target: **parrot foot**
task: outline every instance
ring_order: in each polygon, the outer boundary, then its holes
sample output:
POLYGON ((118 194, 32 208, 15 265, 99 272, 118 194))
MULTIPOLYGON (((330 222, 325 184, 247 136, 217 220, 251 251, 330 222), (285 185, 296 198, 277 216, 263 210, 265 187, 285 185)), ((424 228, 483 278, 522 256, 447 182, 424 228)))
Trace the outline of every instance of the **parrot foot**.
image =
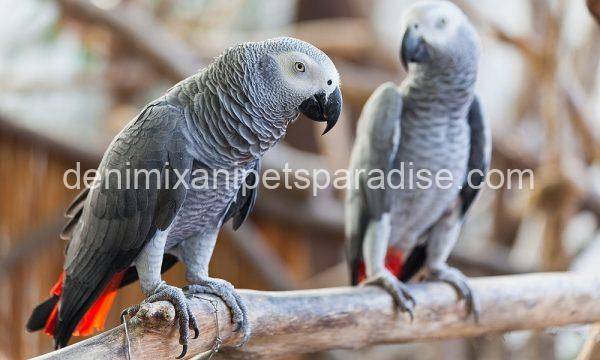
POLYGON ((232 284, 224 280, 211 278, 206 278, 197 283, 184 287, 184 291, 188 294, 207 294, 214 295, 222 299, 231 312, 232 323, 235 324, 235 332, 242 330, 243 336, 241 342, 236 346, 240 347, 244 345, 249 339, 251 331, 246 304, 235 290, 232 284))
POLYGON ((414 314, 415 300, 407 286, 403 283, 390 272, 386 270, 384 270, 365 280, 361 283, 361 286, 368 285, 376 285, 384 288, 393 298, 394 302, 400 309, 408 314, 413 321, 414 319, 414 314))
POLYGON ((429 279, 434 280, 444 281, 454 287, 461 297, 465 300, 468 312, 468 314, 472 314, 476 323, 479 322, 480 308, 480 304, 477 297, 468 284, 468 278, 457 269, 447 266, 429 269, 430 273, 429 279))
POLYGON ((174 305, 176 317, 179 322, 179 342, 182 346, 182 352, 176 359, 181 359, 186 355, 188 347, 189 329, 194 331, 193 339, 196 339, 199 335, 199 331, 196 318, 192 312, 189 304, 184 292, 180 288, 168 285, 164 281, 155 288, 154 293, 140 303, 126 309, 122 312, 122 316, 134 316, 140 309, 142 304, 148 303, 152 303, 160 301, 167 301, 174 305))

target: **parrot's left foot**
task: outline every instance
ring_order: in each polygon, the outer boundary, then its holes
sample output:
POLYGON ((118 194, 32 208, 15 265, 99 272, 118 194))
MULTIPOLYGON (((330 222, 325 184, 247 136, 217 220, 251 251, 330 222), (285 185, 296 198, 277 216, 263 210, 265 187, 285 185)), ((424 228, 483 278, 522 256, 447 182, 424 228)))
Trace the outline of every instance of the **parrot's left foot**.
POLYGON ((176 317, 179 323, 179 331, 180 335, 179 342, 182 346, 182 352, 176 359, 181 359, 186 355, 188 347, 189 329, 193 330, 194 334, 193 338, 196 339, 199 335, 199 330, 197 325, 197 321, 183 292, 182 289, 168 285, 163 280, 156 288, 153 294, 144 300, 143 300, 141 304, 137 304, 126 309, 122 312, 121 317, 125 315, 131 316, 135 316, 140 309, 142 304, 147 303, 152 303, 160 301, 167 301, 174 305, 176 317))
POLYGON ((194 284, 188 285, 183 288, 186 293, 191 295, 196 294, 207 294, 214 295, 222 299, 223 301, 231 311, 231 317, 232 321, 235 326, 235 332, 242 330, 243 337, 238 346, 243 346, 248 340, 250 336, 251 330, 250 324, 248 318, 248 313, 246 304, 235 290, 232 284, 224 280, 220 279, 209 278, 207 277, 194 284))
POLYGON ((385 290, 391 295, 394 301, 395 305, 410 316, 411 322, 414 318, 414 309, 416 302, 408 287, 391 273, 387 269, 364 280, 360 285, 374 285, 382 287, 385 290))
POLYGON ((445 282, 454 287, 461 297, 465 300, 467 308, 469 314, 473 314, 475 322, 479 322, 480 308, 480 304, 477 297, 468 284, 468 278, 461 272, 457 269, 445 265, 442 267, 430 268, 429 271, 431 280, 437 280, 445 282))

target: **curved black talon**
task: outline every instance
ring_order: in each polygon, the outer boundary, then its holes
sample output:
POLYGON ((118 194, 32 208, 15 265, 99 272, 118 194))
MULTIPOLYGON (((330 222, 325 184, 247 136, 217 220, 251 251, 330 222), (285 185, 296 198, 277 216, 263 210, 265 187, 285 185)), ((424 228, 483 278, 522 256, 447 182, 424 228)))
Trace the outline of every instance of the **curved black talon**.
POLYGON ((405 312, 409 315, 410 319, 410 323, 413 323, 414 321, 414 313, 412 308, 402 308, 403 312, 405 312))
POLYGON ((141 304, 136 304, 124 309, 121 313, 120 317, 121 319, 121 324, 123 321, 124 317, 129 316, 133 317, 134 316, 135 316, 140 309, 141 308, 141 304))
POLYGON ((396 306, 401 310, 409 315, 411 323, 414 321, 414 307, 416 306, 416 302, 407 286, 398 279, 391 273, 386 270, 381 272, 380 272, 362 282, 360 286, 369 285, 374 285, 382 287, 387 292, 391 295, 396 306))
MULTIPOLYGON (((466 294, 461 294, 463 297, 465 299, 468 313, 472 314, 474 319, 475 324, 479 323, 480 315, 480 305, 478 300, 470 288, 469 287, 469 292, 466 294)), ((460 289, 459 292, 460 294, 460 289)))
POLYGON ((191 338, 196 339, 197 339, 199 335, 199 329, 197 324, 196 319, 194 315, 190 309, 188 307, 189 328, 193 330, 194 332, 194 336, 191 338))
POLYGON ((471 311, 473 315, 475 323, 478 324, 480 319, 480 313, 479 309, 476 309, 476 310, 471 307, 471 311))
POLYGON ((431 270, 431 279, 442 281, 450 285, 455 289, 459 296, 465 300, 468 314, 473 314, 475 323, 478 323, 480 318, 480 305, 477 297, 468 284, 468 278, 458 270, 454 268, 445 266, 447 267, 438 268, 431 270))
POLYGON ((178 359, 182 359, 186 354, 188 349, 188 345, 186 344, 182 344, 182 351, 180 355, 175 358, 178 359))
POLYGON ((200 281, 196 284, 192 284, 185 287, 184 288, 185 293, 190 295, 205 294, 217 296, 222 299, 229 309, 231 313, 231 319, 235 326, 235 332, 241 331, 244 334, 239 346, 243 346, 248 341, 251 333, 251 329, 248 317, 246 304, 236 291, 231 284, 221 279, 205 278, 200 281))
POLYGON ((122 324, 126 321, 125 318, 126 317, 128 313, 128 309, 125 309, 121 312, 120 317, 120 323, 122 324))
MULTIPOLYGON (((176 359, 181 359, 186 355, 188 348, 189 329, 194 330, 194 339, 198 338, 199 334, 199 331, 195 317, 183 292, 180 288, 168 285, 163 282, 155 289, 154 293, 141 303, 153 303, 159 301, 167 301, 171 303, 175 309, 175 314, 178 321, 180 338, 179 342, 182 346, 182 352, 176 359)), ((141 306, 137 304, 126 309, 122 312, 122 316, 126 315, 133 316, 140 310, 141 306)))

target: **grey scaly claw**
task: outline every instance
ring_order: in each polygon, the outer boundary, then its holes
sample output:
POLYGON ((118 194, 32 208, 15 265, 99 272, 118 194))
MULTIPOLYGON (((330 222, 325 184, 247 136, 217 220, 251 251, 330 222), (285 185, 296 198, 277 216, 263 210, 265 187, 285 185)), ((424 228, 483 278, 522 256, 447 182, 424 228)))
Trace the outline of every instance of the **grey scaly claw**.
POLYGON ((431 274, 430 277, 431 279, 445 282, 451 285, 458 292, 459 296, 465 300, 468 313, 473 315, 475 322, 478 323, 480 316, 480 304, 479 300, 468 284, 468 278, 458 270, 451 267, 446 266, 444 267, 437 268, 429 270, 431 274))
POLYGON ((168 285, 163 282, 157 286, 153 293, 140 304, 134 305, 126 309, 122 312, 122 316, 125 315, 134 316, 141 309, 141 304, 148 303, 152 303, 160 301, 169 301, 174 307, 177 320, 178 318, 179 332, 180 333, 179 342, 182 346, 182 352, 176 359, 181 359, 186 355, 188 348, 189 331, 191 328, 194 332, 194 338, 197 338, 199 334, 199 330, 197 325, 197 321, 191 310, 189 303, 182 290, 183 289, 168 285))
POLYGON ((412 322, 414 319, 414 308, 416 304, 415 300, 407 286, 398 279, 391 273, 389 271, 385 270, 374 275, 361 283, 362 286, 369 285, 376 285, 385 289, 392 297, 396 305, 404 312, 408 314, 412 322))
POLYGON ((246 344, 249 339, 251 332, 250 324, 248 318, 248 311, 245 303, 229 282, 219 279, 207 278, 202 280, 198 283, 189 285, 184 288, 184 291, 189 294, 207 294, 214 295, 222 299, 223 301, 231 311, 231 318, 236 332, 241 331, 243 335, 241 342, 235 347, 240 347, 246 344))

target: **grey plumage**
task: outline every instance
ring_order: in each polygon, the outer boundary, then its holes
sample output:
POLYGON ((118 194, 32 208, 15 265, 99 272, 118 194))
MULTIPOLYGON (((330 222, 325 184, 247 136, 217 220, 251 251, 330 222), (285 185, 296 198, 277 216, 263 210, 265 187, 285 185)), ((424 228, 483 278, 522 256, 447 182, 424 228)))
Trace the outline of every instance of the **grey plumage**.
MULTIPOLYGON (((158 190, 158 183, 166 183, 166 176, 150 176, 148 188, 125 189, 123 184, 119 184, 117 176, 108 175, 100 180, 97 187, 91 190, 87 197, 80 220, 68 244, 64 269, 66 276, 64 283, 56 332, 57 341, 63 342, 68 340, 78 320, 117 272, 127 269, 141 251, 144 245, 157 231, 166 229, 185 199, 185 188, 158 190)), ((162 99, 147 106, 135 120, 131 123, 115 138, 98 169, 101 174, 107 169, 115 169, 124 175, 127 168, 163 171, 168 161, 171 168, 183 171, 191 166, 192 158, 186 150, 186 145, 182 140, 183 122, 178 110, 162 99)))
POLYGON ((347 254, 351 267, 353 284, 357 284, 359 263, 362 259, 362 244, 367 227, 372 219, 377 221, 386 213, 390 213, 393 196, 389 187, 371 189, 367 189, 368 171, 375 169, 380 169, 387 173, 392 169, 394 160, 396 156, 400 139, 400 118, 402 110, 402 98, 393 83, 385 83, 375 90, 365 105, 357 126, 356 137, 351 156, 349 171, 351 175, 351 185, 347 195, 345 207, 346 214, 345 229, 348 241, 347 254), (366 170, 359 176, 353 176, 361 170, 366 170))
POLYGON ((464 214, 472 204, 489 162, 489 133, 477 99, 474 94, 479 48, 478 37, 467 19, 457 7, 445 1, 422 1, 408 10, 404 18, 405 33, 401 53, 403 61, 408 68, 408 76, 399 88, 388 82, 375 91, 363 109, 357 128, 357 137, 350 161, 351 175, 363 169, 363 173, 346 196, 346 233, 348 240, 347 252, 354 285, 359 281, 360 263, 365 262, 367 283, 379 284, 387 289, 401 308, 412 314, 411 296, 407 288, 392 275, 405 282, 424 266, 433 278, 447 281, 456 287, 467 300, 476 314, 478 307, 461 273, 446 266, 446 259, 456 240, 464 214), (434 174, 443 171, 451 176, 452 182, 441 187, 434 185, 421 187, 410 175, 411 168, 414 173, 424 169, 434 174), (392 185, 403 184, 402 188, 371 189, 367 187, 368 172, 374 169, 381 169, 390 176, 392 185), (403 255, 403 270, 401 274, 392 274, 385 269, 384 262, 388 248, 400 250, 403 255), (468 172, 475 169, 482 171, 472 176, 470 185, 466 182, 468 172))
POLYGON ((232 218, 233 222, 232 226, 234 230, 238 229, 248 217, 257 199, 258 189, 256 185, 258 181, 258 177, 260 173, 260 162, 258 160, 253 168, 254 172, 249 173, 246 177, 242 186, 238 191, 235 199, 231 202, 227 211, 223 219, 224 224, 232 218))
MULTIPOLYGON (((55 335, 57 348, 65 345, 79 321, 117 272, 125 271, 131 275, 131 267, 135 265, 143 291, 149 297, 146 301, 169 300, 174 304, 179 321, 183 356, 187 348, 188 328, 198 331, 182 290, 164 284, 159 275, 164 253, 174 254, 186 265, 186 277, 192 285, 187 291, 210 293, 221 296, 232 311, 232 317, 247 339, 249 328, 244 305, 228 283, 208 277, 208 265, 219 230, 223 222, 233 219, 236 229, 248 217, 256 197, 256 189, 244 189, 243 182, 252 183, 260 166, 260 157, 283 138, 288 127, 302 112, 312 119, 334 125, 342 108, 339 93, 339 76, 332 62, 324 53, 307 43, 291 38, 279 38, 261 42, 241 44, 228 50, 205 69, 174 86, 165 95, 151 103, 116 136, 106 152, 98 169, 100 176, 97 186, 80 194, 66 212, 70 219, 61 236, 69 239, 64 270, 65 275, 55 335), (201 169, 207 174, 205 186, 194 186, 201 169), (148 176, 137 177, 139 186, 134 189, 136 169, 150 171, 148 176), (180 174, 185 182, 176 187, 180 174), (113 171, 123 175, 121 183, 113 171)), ((134 313, 140 306, 134 306, 127 312, 134 313)))

